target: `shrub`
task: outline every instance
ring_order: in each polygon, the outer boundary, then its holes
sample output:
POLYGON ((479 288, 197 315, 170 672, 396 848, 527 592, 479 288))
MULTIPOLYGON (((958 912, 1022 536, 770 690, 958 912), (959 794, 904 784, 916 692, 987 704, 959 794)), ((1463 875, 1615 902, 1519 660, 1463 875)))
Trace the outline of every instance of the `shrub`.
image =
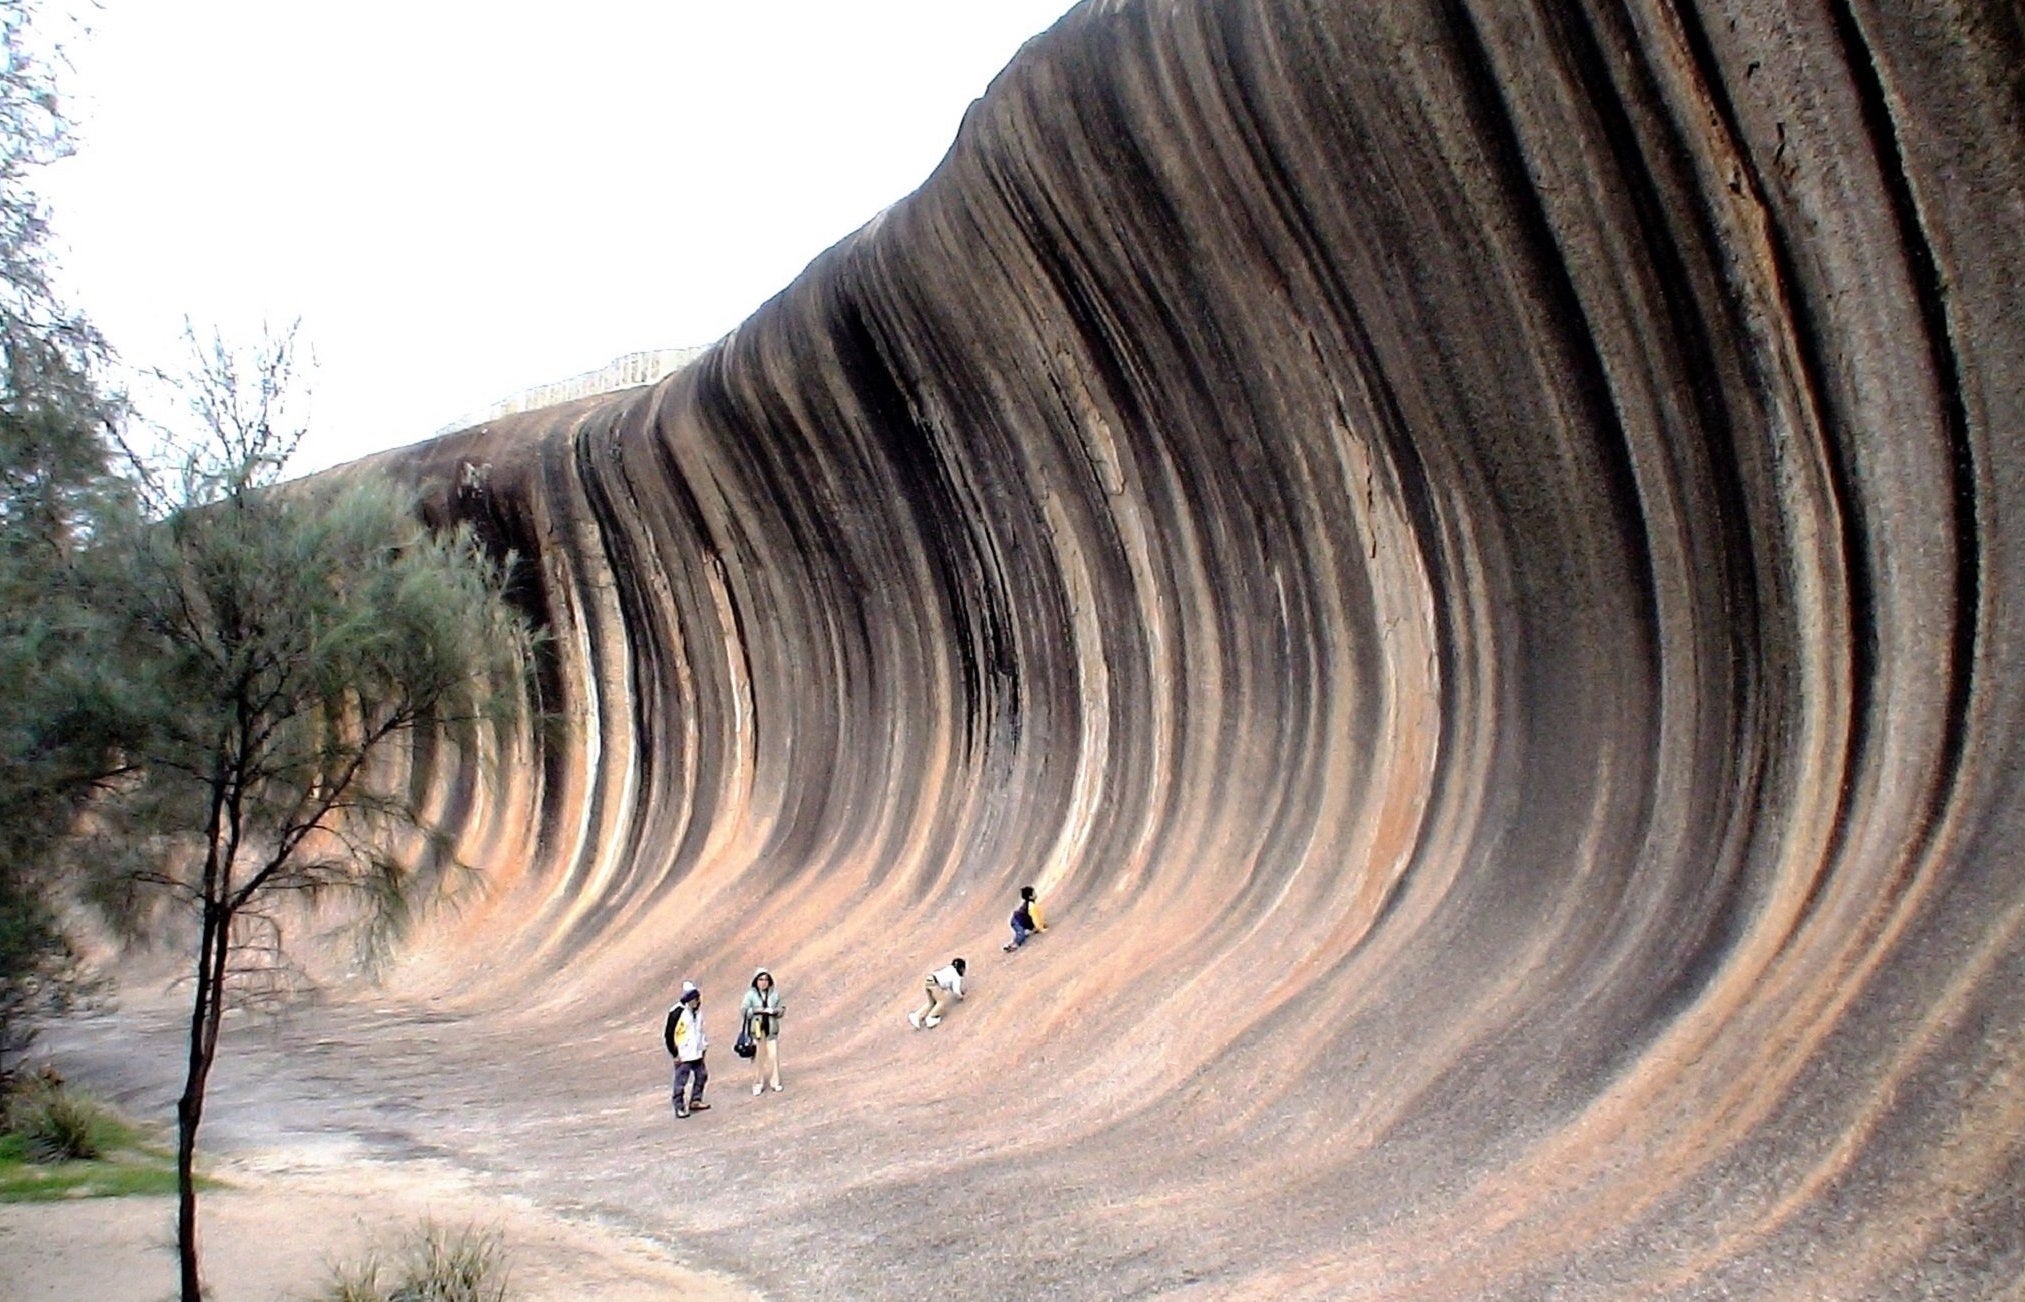
POLYGON ((502 1302, 507 1296, 509 1270, 500 1233, 468 1226, 453 1230, 426 1220, 401 1243, 390 1249, 371 1249, 359 1263, 334 1267, 331 1282, 320 1296, 320 1302, 502 1302))
POLYGON ((6 1131, 20 1140, 25 1154, 32 1161, 44 1163, 97 1159, 132 1140, 128 1130, 112 1112, 94 1100, 49 1081, 31 1078, 10 1093, 6 1103, 6 1131))

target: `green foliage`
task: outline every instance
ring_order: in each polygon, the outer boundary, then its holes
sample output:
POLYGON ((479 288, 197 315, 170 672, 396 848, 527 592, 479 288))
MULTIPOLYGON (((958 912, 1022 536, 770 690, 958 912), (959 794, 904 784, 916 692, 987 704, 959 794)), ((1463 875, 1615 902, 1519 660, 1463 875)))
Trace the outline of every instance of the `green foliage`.
POLYGON ((461 872, 416 813, 433 757, 454 748, 482 758, 488 728, 520 708, 530 637, 504 598, 504 571, 465 530, 440 535, 421 525, 412 495, 382 479, 276 484, 297 439, 293 330, 248 352, 191 339, 196 361, 177 384, 193 434, 164 431, 158 456, 131 462, 143 512, 108 520, 74 566, 96 653, 64 688, 99 736, 118 735, 120 767, 93 792, 89 836, 72 848, 83 895, 130 935, 154 934, 163 909, 184 908, 220 933, 242 994, 282 979, 288 907, 342 894, 356 906, 365 953, 380 956, 425 904, 445 897, 461 872))
POLYGON ((5 1110, 6 1133, 20 1144, 23 1155, 30 1161, 45 1163, 96 1159, 111 1151, 134 1144, 138 1140, 132 1128, 99 1102, 53 1082, 31 1078, 8 1094, 5 1110))
POLYGON ((0 868, 0 1059, 19 1053, 30 1045, 33 1019, 67 1005, 71 993, 82 986, 77 957, 48 903, 44 882, 23 867, 0 868))
POLYGON ((46 213, 31 184, 38 169, 68 152, 68 134, 42 40, 34 32, 38 5, 12 0, 0 5, 0 681, 8 685, 0 695, 0 1060, 24 1047, 32 1018, 61 1009, 81 988, 79 967, 50 901, 50 857, 77 809, 111 766, 122 736, 115 713, 78 665, 89 660, 91 621, 80 603, 73 562, 104 522, 131 509, 131 495, 109 469, 109 435, 120 406, 99 382, 108 350, 88 322, 59 303, 49 286, 46 213))
POLYGON ((69 153, 68 124, 60 112, 52 73, 34 30, 39 5, 9 0, 0 6, 0 560, 46 562, 61 554, 70 538, 120 492, 118 480, 107 474, 108 434, 119 405, 104 393, 97 377, 109 358, 105 343, 85 319, 59 303, 49 284, 46 210, 31 184, 38 169, 69 153))
MULTIPOLYGON (((280 484, 282 470, 300 438, 293 332, 244 354, 214 338, 176 385, 188 412, 145 457, 126 441, 132 418, 99 381, 110 356, 101 338, 49 290, 46 214, 29 183, 36 169, 68 151, 67 131, 33 25, 35 0, 0 0, 0 649, 0 1057, 20 1049, 30 1023, 79 991, 79 965, 63 929, 57 885, 137 936, 178 910, 195 922, 190 1073, 178 1109, 179 1263, 183 1296, 198 1298, 193 1164, 197 1129, 227 997, 286 991, 291 970, 283 928, 304 905, 343 895, 356 907, 365 950, 379 955, 426 904, 444 897, 461 870, 420 810, 439 756, 460 749, 467 764, 487 755, 488 729, 522 704, 530 638, 503 598, 503 571, 466 532, 438 536, 419 525, 411 496, 389 483, 280 484)), ((66 1105, 51 1104, 37 1124, 38 1145, 90 1146, 93 1123, 66 1105)))
POLYGON ((0 1203, 134 1194, 165 1195, 176 1191, 176 1172, 168 1154, 144 1142, 135 1127, 103 1104, 67 1089, 54 1079, 21 1075, 11 1078, 0 1111, 0 1203))
POLYGON ((197 426, 193 437, 164 431, 167 457, 132 462, 145 515, 101 531, 80 567, 103 661, 116 671, 103 698, 125 729, 120 772, 99 787, 89 807, 90 838, 72 859, 85 894, 111 921, 136 934, 161 934, 162 915, 180 912, 193 922, 190 1069, 178 1106, 179 1266, 184 1299, 201 1297, 190 1168, 226 1002, 288 996, 299 982, 285 930, 311 907, 341 896, 368 957, 381 956, 422 908, 445 897, 463 870, 423 813, 434 762, 449 750, 476 764, 491 753, 492 730, 522 707, 530 636, 504 597, 504 571, 467 531, 436 533, 421 525, 412 497, 382 479, 276 483, 294 445, 293 331, 245 354, 214 340, 180 386, 197 426))
POLYGON ((173 1195, 177 1190, 177 1174, 171 1159, 161 1154, 123 1154, 106 1161, 76 1162, 51 1165, 10 1162, 0 1144, 0 1203, 57 1201, 83 1198, 173 1195))
POLYGON ((467 1226, 453 1231, 428 1220, 392 1249, 374 1249, 357 1263, 335 1266, 330 1283, 319 1296, 321 1302, 502 1302, 508 1295, 508 1265, 500 1234, 467 1226))
POLYGON ((121 567, 99 599, 142 726, 128 753, 133 778, 93 807, 102 834, 86 862, 99 900, 130 925, 148 923, 152 904, 211 905, 280 922, 267 903, 345 894, 364 907, 368 948, 377 950, 449 883, 452 865, 415 819, 417 746, 463 745, 479 753, 485 727, 518 704, 526 634, 501 597, 502 573, 467 533, 436 536, 419 524, 409 500, 385 484, 366 483, 325 494, 297 484, 183 510, 120 541, 121 567))

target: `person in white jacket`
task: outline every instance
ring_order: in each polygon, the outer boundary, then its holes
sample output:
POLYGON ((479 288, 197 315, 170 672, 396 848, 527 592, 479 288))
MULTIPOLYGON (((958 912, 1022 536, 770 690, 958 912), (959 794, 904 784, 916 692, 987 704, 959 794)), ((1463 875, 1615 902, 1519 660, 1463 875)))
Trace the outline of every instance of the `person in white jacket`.
POLYGON ((687 1118, 692 1111, 709 1109, 710 1105, 702 1098, 708 1075, 705 1059, 708 1043, 700 1013, 700 990, 691 982, 685 980, 679 1000, 669 1011, 664 1030, 664 1042, 675 1063, 672 1092, 677 1118, 687 1118))
POLYGON ((965 959, 958 957, 944 967, 928 974, 925 984, 926 1000, 921 1008, 910 1013, 908 1020, 917 1029, 933 1028, 941 1020, 951 995, 960 1000, 964 998, 963 979, 966 968, 965 959))

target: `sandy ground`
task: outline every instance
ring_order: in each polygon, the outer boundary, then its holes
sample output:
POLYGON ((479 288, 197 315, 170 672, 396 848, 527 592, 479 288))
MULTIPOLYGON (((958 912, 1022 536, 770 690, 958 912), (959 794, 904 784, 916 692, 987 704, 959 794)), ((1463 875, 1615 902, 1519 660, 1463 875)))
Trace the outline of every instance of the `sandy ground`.
MULTIPOLYGON (((530 1299, 610 1299, 627 1302, 674 1298, 721 1302, 757 1296, 726 1280, 681 1267, 656 1243, 544 1211, 526 1199, 483 1192, 454 1170, 429 1162, 331 1164, 312 1152, 271 1150, 213 1168, 231 1187, 201 1196, 200 1229, 206 1277, 218 1302, 310 1298, 329 1280, 332 1261, 355 1261, 389 1233, 431 1218, 446 1226, 474 1225, 498 1230, 506 1248, 514 1297, 530 1299)), ((131 1196, 39 1204, 0 1204, 0 1298, 124 1302, 157 1302, 175 1295, 174 1200, 131 1196)))
MULTIPOLYGON (((362 1250, 384 1226, 411 1226, 423 1216, 499 1225, 513 1259, 519 1296, 534 1298, 916 1297, 1105 1299, 1227 1286, 1223 1245, 1135 1195, 1147 1146, 1178 1134, 1169 1118, 1114 1143, 1087 1143, 1091 1130, 1117 1130, 1116 1107, 1037 1108, 1028 1087, 1059 1067, 1044 1036, 1020 1055, 1006 1055, 969 1006, 932 1035, 908 1028, 904 991, 876 1024, 826 1007, 818 986, 795 1005, 820 1035, 787 1040, 784 1093, 753 1097, 742 1063, 726 1052, 712 1065, 714 1109, 684 1122, 671 1116, 659 1007, 600 1020, 532 1003, 476 1012, 395 991, 346 990, 272 1020, 229 1017, 198 1144, 209 1169, 238 1187, 203 1200, 204 1257, 221 1299, 303 1297, 328 1275, 326 1259, 362 1250)), ((162 1299, 174 1285, 167 1200, 0 1209, 1 1274, 0 1298, 162 1299)), ((160 1135, 173 1125, 183 1033, 181 999, 130 981, 114 1008, 49 1027, 36 1049, 75 1085, 101 1096, 160 1135)))
MULTIPOLYGON (((382 1225, 411 1225, 422 1215, 500 1224, 524 1297, 1053 1298, 1099 1302, 1126 1296, 1236 1296, 1246 1274, 1230 1247, 1262 1232, 1252 1218, 1219 1210, 1244 1175, 1225 1164, 1208 1171, 1210 1207, 1146 1198, 1149 1166, 1204 1123, 1097 1081, 1078 1108, 1051 1107, 1040 1088, 1077 1062, 1043 1034, 1016 1041, 993 1031, 987 998, 972 999, 934 1033, 911 1030, 903 1014, 917 991, 899 991, 876 1020, 829 1002, 815 983, 788 996, 810 1034, 784 1036, 784 1092, 753 1096, 744 1063, 713 1048, 711 1110, 686 1121, 672 1116, 660 1008, 620 1010, 604 1018, 530 999, 476 1011, 412 990, 335 990, 276 1019, 228 1018, 198 1146, 213 1171, 243 1186, 204 1201, 205 1259, 224 1299, 302 1295, 326 1276, 325 1257, 362 1248, 382 1225)), ((172 1285, 167 1203, 0 1211, 0 1260, 25 1262, 0 1288, 33 1285, 32 1298, 164 1298, 172 1285)), ((114 1007, 49 1027, 36 1049, 67 1077, 161 1134, 173 1125, 185 1014, 177 997, 129 980, 114 1007)), ((1268 1161, 1253 1176, 1277 1188, 1285 1170, 1268 1161)), ((710 1004, 722 1040, 733 998, 710 1004)))

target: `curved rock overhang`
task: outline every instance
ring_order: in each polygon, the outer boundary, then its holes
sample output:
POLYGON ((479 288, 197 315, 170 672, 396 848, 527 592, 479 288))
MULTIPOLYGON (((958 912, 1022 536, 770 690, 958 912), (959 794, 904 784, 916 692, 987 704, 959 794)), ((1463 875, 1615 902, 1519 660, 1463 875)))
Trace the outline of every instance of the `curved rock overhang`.
MULTIPOLYGON (((493 885, 410 976, 605 1034, 571 1061, 584 1082, 627 1079, 643 1015, 685 974, 729 995, 764 961, 802 1002, 795 1066, 860 1080, 865 1094, 787 1124, 803 1180, 735 1226, 756 1234, 849 1197, 862 1237, 830 1285, 915 1279, 902 1207, 1004 1187, 1046 1189, 953 1236, 1022 1253, 1038 1286, 1102 1294, 1196 1283, 1253 1295, 1964 1296, 2018 1287, 2025 1142, 2020 600, 2025 398, 2025 39, 2013 4, 1099 0, 1031 43, 971 111, 948 158, 923 188, 835 247, 699 361, 655 387, 511 418, 385 457, 521 558, 521 596, 552 630, 541 690, 561 718, 486 773, 441 765, 433 779, 493 885), (961 951, 977 971, 958 1035, 910 1038, 898 1013, 926 967, 961 951), (1034 883, 1057 923, 1040 944, 991 962, 1016 887, 1034 883), (932 1108, 943 1146, 926 1154, 904 1136, 932 1108)), ((729 1167, 784 1142, 722 1132, 729 1167)))

